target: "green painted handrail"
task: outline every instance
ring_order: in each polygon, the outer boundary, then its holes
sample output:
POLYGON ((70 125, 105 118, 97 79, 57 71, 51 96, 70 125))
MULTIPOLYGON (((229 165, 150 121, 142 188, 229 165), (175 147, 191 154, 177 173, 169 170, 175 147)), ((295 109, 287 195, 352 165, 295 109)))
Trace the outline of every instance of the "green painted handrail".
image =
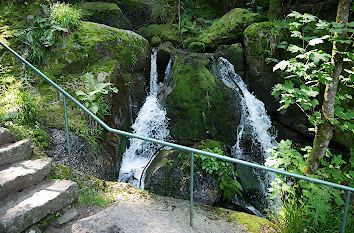
MULTIPOLYGON (((200 154, 234 163, 239 164, 258 169, 260 169, 275 173, 300 179, 306 180, 311 182, 325 185, 347 191, 342 223, 341 232, 344 233, 351 192, 354 192, 354 188, 322 180, 315 178, 297 174, 278 169, 273 168, 242 160, 228 157, 192 148, 181 145, 160 140, 141 136, 131 133, 111 128, 77 100, 59 86, 26 60, 4 43, 0 39, 0 44, 4 47, 20 60, 48 82, 60 92, 63 94, 64 109, 65 117, 66 132, 68 148, 69 160, 71 160, 69 129, 66 108, 66 98, 68 98, 89 115, 105 129, 110 132, 125 136, 139 139, 186 151, 192 153, 191 160, 191 177, 190 200, 190 225, 193 226, 193 181, 194 183, 193 174, 193 163, 194 153, 200 154)), ((71 169, 71 161, 69 161, 70 167, 70 176, 72 179, 71 169)))

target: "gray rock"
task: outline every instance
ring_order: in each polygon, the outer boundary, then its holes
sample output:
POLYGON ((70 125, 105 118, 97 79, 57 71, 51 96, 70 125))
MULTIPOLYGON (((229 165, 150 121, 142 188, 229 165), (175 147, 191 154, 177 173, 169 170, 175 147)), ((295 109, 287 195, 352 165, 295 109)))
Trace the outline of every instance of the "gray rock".
POLYGON ((70 204, 78 197, 78 188, 77 184, 71 181, 63 180, 52 180, 43 182, 33 187, 11 196, 1 201, 0 206, 0 223, 6 228, 5 233, 20 232, 37 222, 52 212, 57 211, 70 204))
POLYGON ((2 145, 14 142, 15 140, 14 138, 8 129, 1 127, 0 128, 0 145, 2 145))
POLYGON ((65 212, 59 219, 57 219, 53 225, 55 226, 59 226, 69 222, 76 219, 78 216, 78 211, 74 208, 72 208, 66 211, 65 212))
POLYGON ((6 145, 4 147, 0 148, 0 166, 1 166, 17 162, 18 161, 24 160, 30 157, 31 153, 31 141, 27 139, 26 139, 19 141, 12 144, 6 145))
POLYGON ((30 160, 19 162, 8 167, 0 171, 0 200, 13 193, 39 183, 42 180, 49 174, 51 166, 51 158, 43 158, 45 159, 30 160))

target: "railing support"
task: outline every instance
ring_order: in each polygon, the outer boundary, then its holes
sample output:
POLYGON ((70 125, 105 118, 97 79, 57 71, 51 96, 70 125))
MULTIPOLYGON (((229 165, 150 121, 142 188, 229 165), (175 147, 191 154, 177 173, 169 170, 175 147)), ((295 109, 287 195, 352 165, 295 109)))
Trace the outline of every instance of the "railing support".
POLYGON ((346 198, 344 211, 343 216, 341 231, 341 233, 344 233, 345 231, 346 220, 348 212, 348 210, 350 199, 351 192, 349 191, 347 191, 347 193, 346 198))
POLYGON ((190 170, 191 174, 190 175, 190 226, 193 226, 193 197, 194 189, 193 191, 194 185, 194 154, 192 151, 191 156, 191 163, 190 170))
POLYGON ((67 142, 68 156, 69 164, 70 180, 73 180, 72 171, 72 163, 71 152, 71 148, 69 132, 68 119, 67 112, 66 99, 65 95, 63 95, 63 99, 64 111, 65 118, 66 136, 67 142))

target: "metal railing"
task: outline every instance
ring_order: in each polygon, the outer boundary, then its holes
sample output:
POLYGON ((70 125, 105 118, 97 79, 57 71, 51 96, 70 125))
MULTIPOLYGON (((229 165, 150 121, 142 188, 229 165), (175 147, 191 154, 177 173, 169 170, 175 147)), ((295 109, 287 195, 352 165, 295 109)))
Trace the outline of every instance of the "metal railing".
POLYGON ((125 136, 139 139, 186 151, 191 153, 190 180, 191 178, 190 187, 190 225, 193 226, 193 198, 194 176, 194 153, 200 154, 219 159, 229 162, 267 171, 308 181, 329 186, 347 191, 342 221, 341 232, 344 233, 348 211, 351 192, 354 192, 354 188, 330 182, 306 176, 288 172, 281 170, 238 159, 228 157, 180 145, 156 139, 141 136, 131 133, 111 128, 83 105, 36 68, 0 40, 0 44, 4 47, 34 71, 48 82, 60 92, 63 94, 63 100, 65 120, 66 133, 68 149, 70 173, 70 178, 72 179, 71 151, 70 142, 68 120, 67 114, 66 97, 72 101, 90 116, 106 130, 113 133, 125 136))

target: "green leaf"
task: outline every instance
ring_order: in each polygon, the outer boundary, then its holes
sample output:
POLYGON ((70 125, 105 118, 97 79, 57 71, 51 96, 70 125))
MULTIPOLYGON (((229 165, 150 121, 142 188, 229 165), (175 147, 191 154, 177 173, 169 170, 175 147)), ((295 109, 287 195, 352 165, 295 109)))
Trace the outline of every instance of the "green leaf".
POLYGON ((306 50, 296 45, 290 45, 287 50, 293 53, 299 53, 297 52, 304 53, 306 52, 306 50))
POLYGON ((277 64, 273 67, 273 72, 274 72, 279 69, 283 70, 282 71, 286 69, 286 68, 289 64, 290 62, 286 60, 283 60, 277 64))

